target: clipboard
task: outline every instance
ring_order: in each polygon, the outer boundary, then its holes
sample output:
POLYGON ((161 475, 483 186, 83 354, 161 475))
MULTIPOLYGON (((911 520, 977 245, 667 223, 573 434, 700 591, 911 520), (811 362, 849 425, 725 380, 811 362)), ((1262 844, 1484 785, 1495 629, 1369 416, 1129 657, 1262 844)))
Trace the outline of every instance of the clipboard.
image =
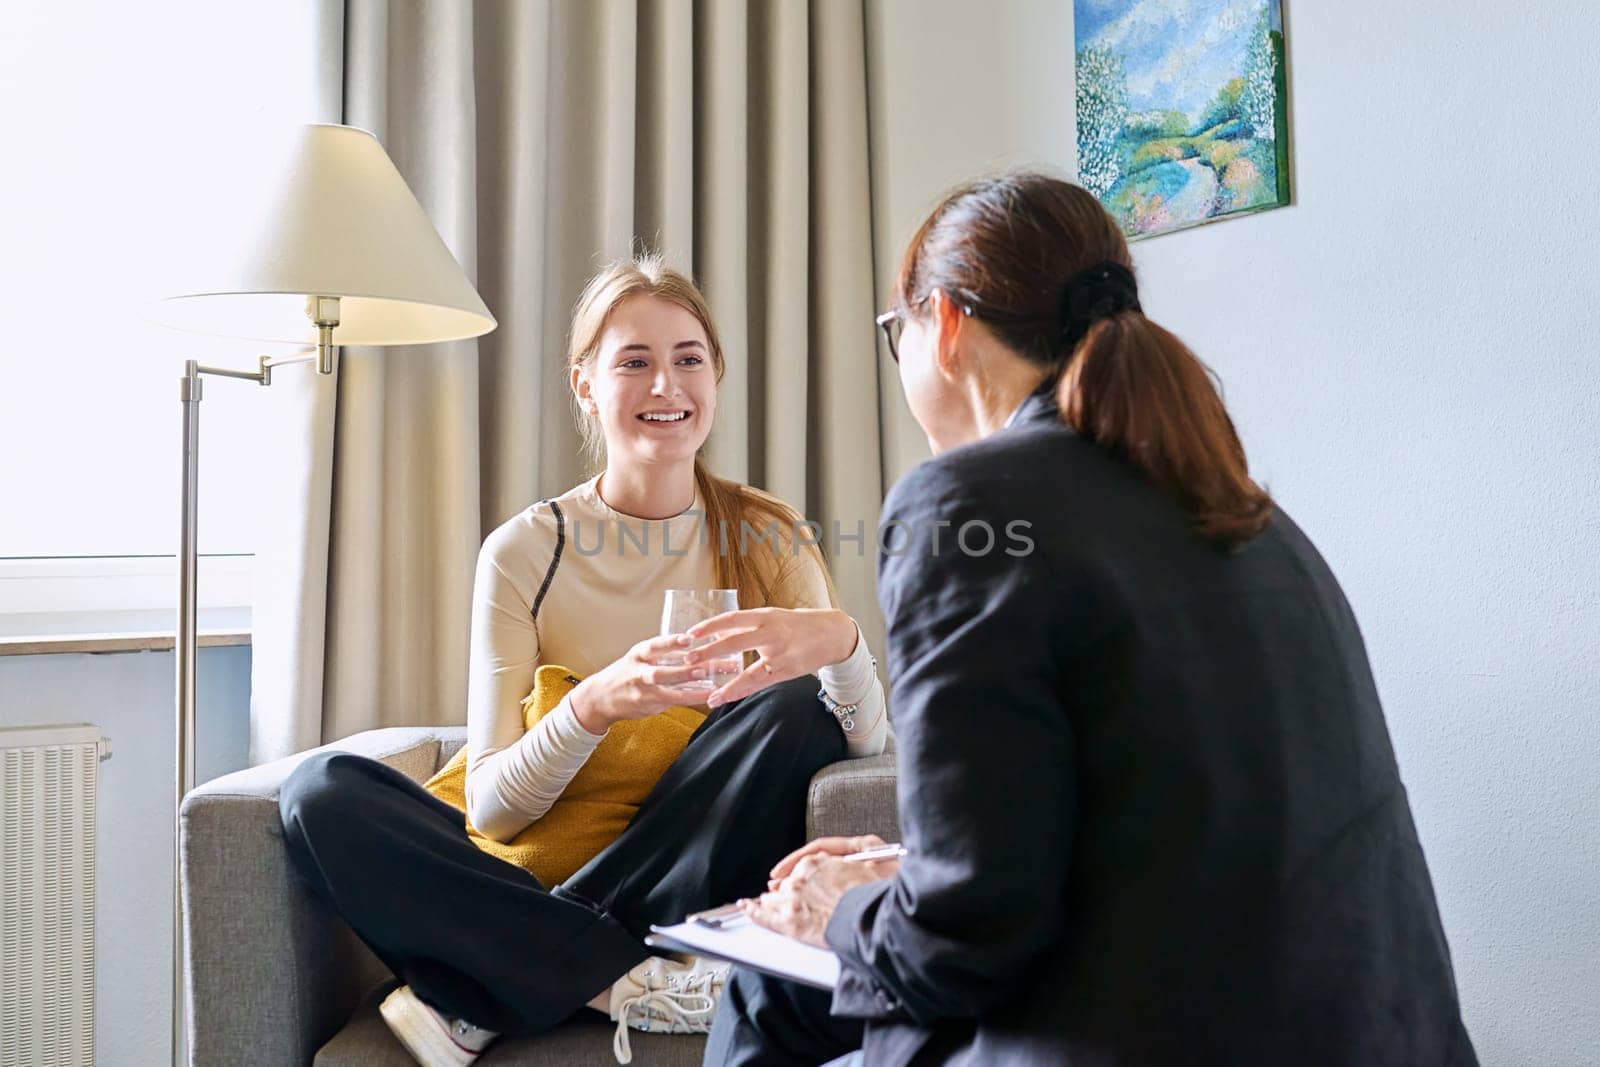
POLYGON ((690 916, 686 922, 668 926, 651 925, 651 935, 645 938, 645 945, 726 961, 825 991, 832 991, 838 984, 840 962, 835 953, 769 930, 738 914, 735 905, 690 916))

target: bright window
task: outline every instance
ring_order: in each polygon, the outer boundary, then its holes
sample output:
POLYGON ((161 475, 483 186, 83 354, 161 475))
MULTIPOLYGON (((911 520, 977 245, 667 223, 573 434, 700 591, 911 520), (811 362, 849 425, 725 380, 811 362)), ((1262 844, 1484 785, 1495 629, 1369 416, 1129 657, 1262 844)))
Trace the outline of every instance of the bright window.
MULTIPOLYGON (((152 278, 161 277, 197 192, 186 179, 207 169, 209 157, 228 141, 292 124, 328 120, 317 108, 317 3, 313 0, 210 3, 24 4, 9 7, 0 41, 0 111, 7 148, 0 170, 0 512, 0 613, 89 610, 162 608, 172 601, 171 584, 149 580, 151 568, 170 574, 178 542, 181 428, 179 385, 184 360, 253 369, 258 354, 289 354, 292 347, 195 337, 146 323, 138 315, 152 278), (57 571, 65 575, 55 588, 39 582, 57 571)), ((255 383, 207 377, 201 409, 200 550, 205 556, 247 558, 254 548, 253 486, 261 463, 262 395, 255 383)))

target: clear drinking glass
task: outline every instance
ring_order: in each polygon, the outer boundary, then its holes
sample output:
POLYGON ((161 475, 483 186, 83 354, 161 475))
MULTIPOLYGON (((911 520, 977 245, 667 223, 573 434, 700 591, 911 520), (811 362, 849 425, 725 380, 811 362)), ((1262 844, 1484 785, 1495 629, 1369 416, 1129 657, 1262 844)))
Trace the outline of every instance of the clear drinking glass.
MULTIPOLYGON (((670 589, 666 591, 662 617, 661 636, 680 633, 705 620, 738 609, 737 589, 692 590, 670 589)), ((707 692, 733 679, 743 668, 742 655, 736 654, 707 662, 708 675, 707 679, 691 681, 677 688, 707 692)), ((664 666, 680 665, 686 661, 685 653, 672 653, 662 660, 664 666)))

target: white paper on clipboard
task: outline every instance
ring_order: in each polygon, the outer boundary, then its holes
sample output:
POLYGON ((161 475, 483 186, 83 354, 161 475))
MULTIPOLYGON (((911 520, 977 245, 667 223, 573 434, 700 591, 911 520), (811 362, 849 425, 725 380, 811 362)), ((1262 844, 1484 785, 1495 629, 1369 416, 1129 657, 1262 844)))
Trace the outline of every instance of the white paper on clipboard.
POLYGON ((647 945, 728 961, 782 978, 830 991, 837 986, 840 965, 836 954, 769 930, 750 920, 731 925, 716 927, 690 922, 667 926, 652 926, 652 936, 645 939, 647 945))

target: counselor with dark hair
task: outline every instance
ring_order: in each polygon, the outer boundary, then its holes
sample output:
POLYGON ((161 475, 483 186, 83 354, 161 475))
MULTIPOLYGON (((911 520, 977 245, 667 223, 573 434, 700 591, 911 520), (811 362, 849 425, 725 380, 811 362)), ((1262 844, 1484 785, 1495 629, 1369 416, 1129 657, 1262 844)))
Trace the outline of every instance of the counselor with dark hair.
POLYGON ((777 864, 769 892, 742 905, 760 923, 838 952, 842 979, 833 994, 736 969, 716 1015, 707 1064, 1010 1064, 1475 1065, 1433 892, 1355 615, 1316 546, 1250 477, 1243 448, 1208 370, 1180 340, 1143 314, 1126 243, 1110 216, 1079 186, 1025 172, 974 182, 949 194, 925 221, 905 254, 882 324, 910 406, 936 454, 891 490, 883 518, 912 533, 908 545, 880 559, 879 594, 888 625, 890 708, 898 740, 903 859, 865 863, 840 857, 876 839, 819 839, 777 864), (1032 546, 958 544, 958 532, 979 522, 998 532, 1023 522, 1032 546))

